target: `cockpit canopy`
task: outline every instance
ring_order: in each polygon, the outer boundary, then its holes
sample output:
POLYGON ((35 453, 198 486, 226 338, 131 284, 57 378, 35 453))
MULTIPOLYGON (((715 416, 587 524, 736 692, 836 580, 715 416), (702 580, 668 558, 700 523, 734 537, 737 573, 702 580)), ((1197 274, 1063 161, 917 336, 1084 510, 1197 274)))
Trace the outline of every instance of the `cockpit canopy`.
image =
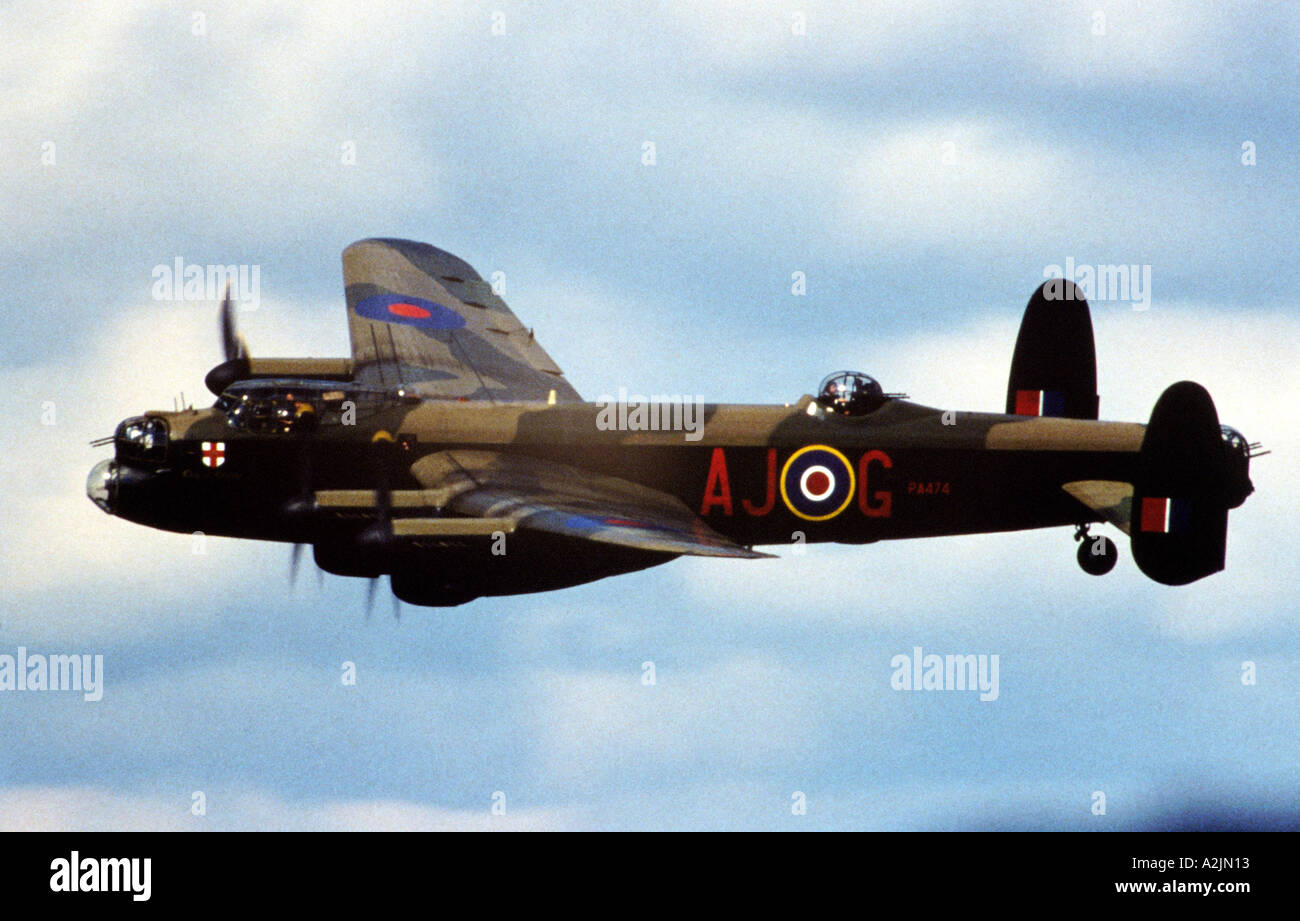
POLYGON ((119 457, 125 460, 161 461, 165 458, 169 439, 167 423, 162 418, 143 416, 125 419, 117 428, 114 437, 119 457))
POLYGON ((342 424, 370 414, 382 407, 403 400, 403 394, 360 390, 337 382, 296 379, 249 379, 230 384, 217 400, 215 406, 226 414, 227 423, 233 428, 260 433, 282 433, 310 431, 320 425, 342 424))
POLYGON ((838 371, 825 378, 819 386, 818 402, 829 410, 847 416, 856 416, 871 413, 889 400, 877 381, 868 375, 852 371, 838 371))

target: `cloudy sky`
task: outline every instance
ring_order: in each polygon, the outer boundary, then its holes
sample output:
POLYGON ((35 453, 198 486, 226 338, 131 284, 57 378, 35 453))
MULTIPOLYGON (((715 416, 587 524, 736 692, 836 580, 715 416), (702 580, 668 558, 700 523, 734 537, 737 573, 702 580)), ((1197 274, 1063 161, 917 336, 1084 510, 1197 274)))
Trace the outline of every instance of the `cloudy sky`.
POLYGON ((1290 4, 1129 2, 683 3, 572 10, 561 4, 471 4, 59 3, 19 1, 0 7, 0 209, 7 237, 0 251, 0 388, 4 389, 0 649, 103 654, 105 695, 0 693, 0 828, 1138 828, 1217 812, 1273 817, 1300 812, 1300 613, 1295 590, 1300 312, 1294 294, 1300 281, 1300 11, 1290 4), (690 560, 564 592, 392 615, 383 599, 367 621, 362 582, 306 573, 290 588, 285 547, 212 540, 205 547, 104 516, 84 498, 85 473, 104 453, 86 445, 126 415, 205 395, 201 378, 220 358, 215 303, 154 301, 152 268, 175 261, 261 266, 261 305, 240 318, 255 355, 346 355, 340 249, 374 234, 426 240, 506 278, 508 300, 586 397, 617 391, 703 394, 708 401, 791 402, 833 368, 858 367, 931 406, 999 410, 1020 311, 1048 265, 1149 264, 1151 307, 1094 301, 1103 418, 1144 421, 1165 385, 1189 377, 1211 389, 1222 417, 1275 451, 1251 469, 1258 492, 1232 518, 1227 572, 1178 590, 1147 582, 1128 557, 1104 580, 1079 572, 1069 530, 809 550, 762 562, 690 560), (914 649, 1000 656, 1000 697, 891 691, 891 657, 914 649), (356 663, 356 687, 341 684, 343 662, 356 663), (791 295, 793 272, 806 275, 807 295, 791 295))

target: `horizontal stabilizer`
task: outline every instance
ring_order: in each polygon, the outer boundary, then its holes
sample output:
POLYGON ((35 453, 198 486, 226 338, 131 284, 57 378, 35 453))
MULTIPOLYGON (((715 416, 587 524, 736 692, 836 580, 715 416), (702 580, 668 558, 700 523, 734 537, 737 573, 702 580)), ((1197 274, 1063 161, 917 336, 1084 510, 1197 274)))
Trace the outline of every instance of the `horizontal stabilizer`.
POLYGON ((1134 489, 1131 483, 1115 481, 1090 480, 1069 482, 1062 487, 1066 492, 1081 502, 1106 521, 1114 525, 1126 534, 1130 534, 1132 501, 1134 489))

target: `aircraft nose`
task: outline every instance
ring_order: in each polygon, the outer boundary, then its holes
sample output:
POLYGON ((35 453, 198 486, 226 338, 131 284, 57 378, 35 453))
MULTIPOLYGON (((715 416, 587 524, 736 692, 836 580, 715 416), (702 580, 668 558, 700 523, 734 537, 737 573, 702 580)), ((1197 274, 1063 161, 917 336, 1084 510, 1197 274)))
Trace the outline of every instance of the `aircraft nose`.
POLYGON ((116 460, 106 459, 97 464, 91 471, 87 479, 87 496, 99 507, 108 514, 113 514, 117 499, 118 471, 116 460))

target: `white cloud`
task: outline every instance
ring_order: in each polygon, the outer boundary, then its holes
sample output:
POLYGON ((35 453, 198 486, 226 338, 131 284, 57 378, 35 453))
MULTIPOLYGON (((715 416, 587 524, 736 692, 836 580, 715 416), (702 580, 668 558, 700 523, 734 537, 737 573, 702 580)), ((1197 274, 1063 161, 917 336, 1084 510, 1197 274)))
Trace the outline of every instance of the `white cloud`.
POLYGON ((1169 0, 1114 0, 1100 5, 1090 0, 1014 0, 994 8, 977 0, 919 0, 904 4, 852 5, 832 1, 791 4, 777 1, 740 4, 713 0, 703 3, 663 5, 676 42, 695 60, 731 74, 752 75, 794 69, 809 81, 853 74, 874 76, 914 72, 941 73, 954 64, 970 70, 982 61, 1004 69, 1006 81, 1042 81, 1045 76, 1063 85, 1119 86, 1202 85, 1209 79, 1228 80, 1241 72, 1229 36, 1264 19, 1270 29, 1293 36, 1300 23, 1284 9, 1266 10, 1247 4, 1190 5, 1169 0))
POLYGON ((76 234, 115 235, 123 227, 248 227, 258 240, 292 238, 302 226, 320 226, 342 210, 376 219, 374 201, 417 201, 432 209, 442 206, 439 156, 385 113, 425 59, 445 60, 474 24, 464 12, 408 8, 414 16, 394 18, 344 3, 322 3, 300 8, 273 3, 213 3, 193 11, 162 2, 133 2, 47 14, 45 4, 26 4, 7 10, 4 72, 13 78, 0 97, 0 117, 14 128, 0 191, 29 229, 24 239, 65 238, 74 217, 76 234), (420 35, 420 53, 392 53, 411 34, 420 35), (55 164, 40 163, 45 143, 55 144, 55 164), (345 165, 343 144, 353 144, 355 163, 345 165), (195 34, 197 16, 202 16, 202 34, 195 34))
POLYGON ((1233 10, 1230 4, 1206 5, 1191 11, 1186 4, 1165 0, 1113 0, 1102 5, 1088 0, 1075 0, 1069 4, 1042 3, 1037 11, 1040 17, 1055 27, 1023 30, 1023 52, 1027 66, 1037 66, 1066 82, 1104 87, 1177 85, 1194 86, 1231 81, 1240 66, 1233 62, 1233 42, 1225 39, 1239 26, 1255 24, 1257 12, 1243 5, 1233 10))
MULTIPOLYGON (((203 406, 213 399, 201 382, 208 369, 221 361, 215 303, 156 303, 134 295, 118 298, 118 326, 94 341, 94 353, 23 368, 0 369, 0 391, 5 392, 16 422, 0 430, 0 450, 6 455, 9 487, 5 494, 6 548, 0 559, 0 574, 12 612, 5 617, 6 630, 33 641, 53 636, 87 639, 140 637, 179 623, 207 623, 212 615, 211 598, 227 567, 239 568, 259 557, 259 550, 220 540, 207 540, 203 556, 196 556, 191 537, 165 533, 106 516, 86 498, 84 483, 92 465, 113 451, 89 447, 91 439, 111 434, 120 419, 151 409, 170 409, 183 391, 187 401, 203 406), (169 574, 176 593, 152 621, 142 610, 155 593, 160 572, 169 574), (72 590, 78 603, 26 605, 56 589, 72 590), (55 425, 41 424, 48 404, 53 404, 55 425), (115 605, 99 604, 102 595, 119 600, 115 605), (122 603, 135 596, 141 604, 122 603)), ((259 310, 241 313, 241 322, 254 355, 347 355, 342 294, 327 326, 313 311, 265 297, 259 310)))
POLYGON ((192 815, 193 791, 183 790, 170 794, 126 792, 96 787, 77 786, 71 787, 25 787, 0 790, 0 831, 28 831, 98 832, 103 831, 507 831, 564 830, 582 825, 580 814, 565 810, 515 809, 506 798, 504 814, 492 814, 489 800, 482 810, 450 809, 409 801, 377 799, 341 799, 317 803, 292 801, 252 788, 223 788, 203 791, 206 815, 192 815))
POLYGON ((544 673, 537 680, 536 713, 539 754, 548 775, 563 783, 606 783, 651 771, 698 766, 700 761, 725 761, 732 770, 743 771, 774 757, 788 756, 815 744, 821 729, 809 716, 816 677, 798 673, 784 663, 758 656, 743 656, 715 664, 691 667, 674 661, 654 661, 655 685, 642 684, 643 663, 630 661, 627 672, 544 673))
POLYGON ((852 241, 889 240, 891 244, 970 241, 986 243, 1008 240, 1026 226, 1044 227, 1055 222, 1056 192, 1062 177, 1076 168, 1063 145, 1020 137, 1014 125, 955 120, 943 122, 901 125, 857 145, 841 183, 837 183, 839 208, 834 225, 852 241))

